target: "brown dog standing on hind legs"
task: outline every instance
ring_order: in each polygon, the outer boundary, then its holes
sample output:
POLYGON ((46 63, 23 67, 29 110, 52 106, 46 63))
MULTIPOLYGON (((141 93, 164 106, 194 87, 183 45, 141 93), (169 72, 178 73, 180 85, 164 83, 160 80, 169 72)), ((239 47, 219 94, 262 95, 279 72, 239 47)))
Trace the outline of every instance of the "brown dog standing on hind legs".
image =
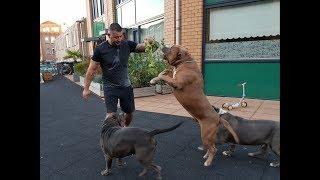
POLYGON ((238 137, 228 122, 222 118, 220 118, 219 114, 212 110, 212 106, 207 99, 203 91, 203 80, 202 75, 196 63, 188 52, 182 46, 174 45, 170 48, 164 47, 162 50, 164 54, 164 58, 170 65, 174 67, 171 78, 169 75, 169 69, 162 72, 156 77, 151 80, 149 84, 154 84, 158 81, 163 80, 169 85, 173 87, 174 89, 173 93, 177 100, 200 125, 202 142, 207 152, 203 158, 207 158, 203 166, 209 166, 211 164, 216 152, 215 141, 217 129, 219 122, 223 124, 233 136, 236 142, 239 142, 238 137))

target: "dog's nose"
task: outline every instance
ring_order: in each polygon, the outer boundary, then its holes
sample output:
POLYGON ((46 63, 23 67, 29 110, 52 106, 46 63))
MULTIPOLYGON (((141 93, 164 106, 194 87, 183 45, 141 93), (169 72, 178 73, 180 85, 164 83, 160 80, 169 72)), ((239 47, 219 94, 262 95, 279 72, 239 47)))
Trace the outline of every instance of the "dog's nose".
POLYGON ((165 55, 169 50, 169 48, 165 46, 162 48, 162 51, 165 55))

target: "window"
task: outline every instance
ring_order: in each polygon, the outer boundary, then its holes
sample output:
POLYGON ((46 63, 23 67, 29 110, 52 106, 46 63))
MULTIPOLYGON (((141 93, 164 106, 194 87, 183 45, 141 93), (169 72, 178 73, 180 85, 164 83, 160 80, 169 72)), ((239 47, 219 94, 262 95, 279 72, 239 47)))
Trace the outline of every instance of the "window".
POLYGON ((43 30, 43 32, 49 32, 49 27, 45 27, 41 30, 43 30))
POLYGON ((55 37, 53 36, 51 36, 51 43, 54 43, 55 39, 55 37))
POLYGON ((50 38, 49 37, 45 37, 45 43, 50 43, 50 38))
POLYGON ((92 0, 92 15, 93 19, 95 19, 99 17, 104 14, 104 0, 92 0))
POLYGON ((142 41, 147 37, 153 37, 155 40, 160 42, 164 37, 164 22, 163 20, 159 20, 154 22, 153 22, 143 25, 140 26, 140 40, 142 41))
POLYGON ((239 38, 259 37, 264 36, 273 36, 280 35, 280 1, 268 1, 266 2, 262 1, 253 3, 231 6, 210 9, 209 36, 209 40, 217 40, 239 38))
POLYGON ((121 8, 117 8, 117 17, 116 15, 117 19, 117 23, 121 25, 122 25, 122 19, 121 12, 121 8))
POLYGON ((96 0, 92 0, 92 15, 93 19, 96 19, 97 15, 96 8, 96 0))
POLYGON ((101 0, 96 0, 96 2, 97 8, 96 6, 97 10, 97 14, 99 18, 101 15, 101 0))
POLYGON ((116 5, 121 4, 121 3, 127 1, 125 0, 114 0, 116 1, 116 5))
POLYGON ((70 47, 69 40, 69 36, 68 33, 65 37, 66 45, 67 48, 70 47))
POLYGON ((122 9, 122 24, 120 24, 124 27, 132 25, 136 24, 135 23, 135 10, 134 1, 131 1, 125 4, 121 7, 122 9))
POLYGON ((51 31, 55 32, 59 32, 59 27, 53 27, 52 26, 51 31))
POLYGON ((136 0, 136 22, 138 22, 151 18, 155 16, 160 15, 164 13, 164 0, 136 0))
POLYGON ((46 50, 46 54, 51 54, 51 52, 50 48, 47 48, 46 50))
POLYGON ((101 6, 101 15, 105 14, 104 13, 104 0, 100 0, 101 6))

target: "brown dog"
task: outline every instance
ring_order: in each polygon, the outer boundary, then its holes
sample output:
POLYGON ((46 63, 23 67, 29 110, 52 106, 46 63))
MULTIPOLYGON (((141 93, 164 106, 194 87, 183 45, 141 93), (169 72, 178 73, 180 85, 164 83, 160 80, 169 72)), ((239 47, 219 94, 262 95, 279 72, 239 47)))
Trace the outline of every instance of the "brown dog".
POLYGON ((150 84, 154 84, 160 80, 164 80, 166 83, 174 88, 173 94, 179 102, 200 125, 202 142, 207 152, 204 158, 208 158, 203 165, 207 166, 211 165, 213 159, 216 152, 215 142, 218 124, 222 123, 234 137, 236 142, 239 142, 238 137, 230 125, 227 121, 219 117, 219 114, 212 110, 212 106, 207 99, 203 91, 203 80, 202 75, 196 63, 188 52, 183 48, 177 45, 175 45, 170 48, 164 47, 162 50, 164 54, 164 59, 174 68, 173 72, 172 77, 169 76, 170 70, 166 70, 160 73, 157 78, 153 78, 150 82, 150 84))

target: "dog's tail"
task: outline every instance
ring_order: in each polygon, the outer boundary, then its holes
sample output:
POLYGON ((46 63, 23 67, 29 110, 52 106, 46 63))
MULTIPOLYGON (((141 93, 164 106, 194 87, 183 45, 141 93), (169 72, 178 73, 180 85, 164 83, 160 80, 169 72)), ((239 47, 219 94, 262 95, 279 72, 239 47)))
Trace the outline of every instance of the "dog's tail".
POLYGON ((183 121, 181 121, 181 122, 169 128, 163 129, 156 129, 149 132, 148 133, 149 135, 154 136, 158 134, 168 132, 173 130, 177 128, 182 124, 183 124, 183 121))
POLYGON ((239 144, 239 138, 238 136, 233 129, 229 122, 224 119, 220 117, 220 123, 222 123, 222 124, 232 135, 235 141, 239 144))

